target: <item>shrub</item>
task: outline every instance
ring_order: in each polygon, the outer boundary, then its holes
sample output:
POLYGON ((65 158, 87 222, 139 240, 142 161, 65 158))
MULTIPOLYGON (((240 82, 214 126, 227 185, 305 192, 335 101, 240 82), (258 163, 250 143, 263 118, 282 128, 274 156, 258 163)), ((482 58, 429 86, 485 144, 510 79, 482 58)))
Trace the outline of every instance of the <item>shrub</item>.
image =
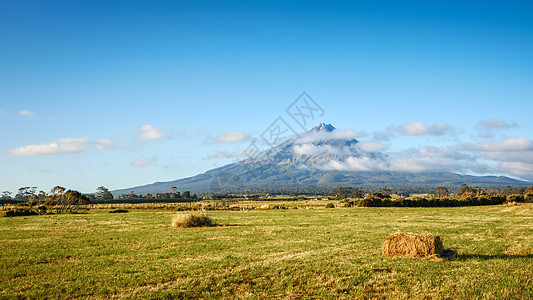
POLYGON ((46 214, 47 212, 47 208, 43 205, 41 205, 37 207, 37 210, 39 214, 46 214))
POLYGON ((389 199, 385 199, 383 200, 382 201, 382 206, 387 207, 392 207, 394 203, 393 202, 393 201, 389 199))
POLYGON ((116 209, 109 211, 109 213, 127 213, 130 211, 123 209, 116 209))
POLYGON ((324 207, 327 208, 335 208, 335 205, 333 203, 329 203, 324 207))
POLYGON ((524 197, 522 195, 518 195, 515 194, 507 196, 507 202, 524 202, 524 197))
POLYGON ((260 209, 270 209, 270 205, 266 204, 262 204, 259 208, 260 209))
POLYGON ((347 201, 344 203, 344 207, 351 207, 355 206, 355 201, 347 201))
POLYGON ((178 214, 173 217, 172 222, 172 227, 196 227, 213 226, 215 225, 212 219, 206 215, 204 213, 203 215, 199 214, 178 214))
POLYGON ((39 214, 35 211, 30 209, 22 208, 15 208, 17 209, 8 210, 4 212, 2 216, 5 217, 26 216, 37 215, 39 214))

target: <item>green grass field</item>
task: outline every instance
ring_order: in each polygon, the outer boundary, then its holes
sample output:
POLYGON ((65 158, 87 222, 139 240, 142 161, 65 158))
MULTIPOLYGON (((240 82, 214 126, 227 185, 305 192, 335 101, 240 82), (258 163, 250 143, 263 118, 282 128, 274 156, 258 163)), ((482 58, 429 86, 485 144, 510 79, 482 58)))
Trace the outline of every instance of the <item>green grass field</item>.
POLYGON ((214 211, 208 213, 221 226, 205 228, 171 228, 171 219, 177 212, 166 210, 132 210, 128 213, 110 215, 106 209, 93 209, 87 214, 0 218, 0 298, 256 298, 444 298, 529 299, 533 297, 533 204, 525 204, 517 206, 498 206, 451 208, 352 208, 231 211, 214 211), (382 243, 388 235, 398 231, 439 234, 445 247, 458 251, 459 257, 450 261, 434 261, 422 259, 382 257, 381 252, 382 243))

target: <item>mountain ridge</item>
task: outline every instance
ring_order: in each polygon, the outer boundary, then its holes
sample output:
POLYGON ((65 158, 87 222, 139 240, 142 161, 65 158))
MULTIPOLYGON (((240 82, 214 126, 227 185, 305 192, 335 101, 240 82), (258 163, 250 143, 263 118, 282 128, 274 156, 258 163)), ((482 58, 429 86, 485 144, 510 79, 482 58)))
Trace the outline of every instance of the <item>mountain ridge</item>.
POLYGON ((325 190, 339 186, 358 186, 368 189, 387 187, 396 189, 401 188, 424 188, 442 186, 453 188, 465 184, 484 187, 523 186, 531 183, 503 176, 485 176, 463 175, 451 172, 441 171, 412 172, 384 170, 341 170, 343 164, 357 159, 370 162, 375 165, 386 165, 386 155, 378 151, 364 151, 353 132, 336 130, 332 124, 320 123, 307 132, 293 137, 270 149, 262 152, 256 157, 251 157, 186 178, 165 182, 160 182, 112 191, 116 194, 137 193, 156 193, 169 192, 172 186, 181 191, 189 190, 194 193, 204 194, 211 193, 244 192, 284 190, 325 190))

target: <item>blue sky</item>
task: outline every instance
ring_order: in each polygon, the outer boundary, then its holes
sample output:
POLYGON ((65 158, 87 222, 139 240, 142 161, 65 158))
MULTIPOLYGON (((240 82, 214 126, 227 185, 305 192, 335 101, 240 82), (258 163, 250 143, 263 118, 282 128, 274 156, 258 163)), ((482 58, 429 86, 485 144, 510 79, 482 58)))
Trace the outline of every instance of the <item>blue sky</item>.
POLYGON ((100 185, 113 189, 187 177, 236 160, 235 154, 244 149, 278 117, 287 117, 285 110, 304 90, 326 111, 320 120, 332 124, 341 130, 352 130, 364 133, 357 139, 377 145, 385 153, 407 155, 412 158, 445 159, 452 171, 475 174, 503 174, 515 177, 533 179, 533 126, 529 114, 533 107, 533 5, 525 1, 269 1, 1 1, 0 6, 0 157, 0 190, 16 191, 21 186, 35 186, 48 192, 55 184, 91 193, 100 185))

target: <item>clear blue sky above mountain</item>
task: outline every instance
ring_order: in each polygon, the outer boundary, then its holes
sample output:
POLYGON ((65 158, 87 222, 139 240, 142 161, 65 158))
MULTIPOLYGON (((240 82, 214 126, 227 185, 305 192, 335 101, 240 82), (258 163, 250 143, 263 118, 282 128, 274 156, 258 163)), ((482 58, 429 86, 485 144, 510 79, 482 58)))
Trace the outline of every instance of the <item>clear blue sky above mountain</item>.
POLYGON ((112 189, 190 176, 238 159, 238 155, 278 117, 288 118, 285 110, 304 90, 324 109, 324 115, 314 123, 325 121, 342 130, 352 130, 362 134, 357 138, 388 153, 407 153, 413 156, 469 158, 474 164, 455 171, 476 174, 504 174, 522 178, 533 178, 533 126, 528 113, 533 107, 533 5, 525 1, 233 1, 1 1, 0 6, 0 154, 0 190, 15 190, 22 186, 35 186, 47 191, 56 184, 90 193, 102 184, 112 189))

